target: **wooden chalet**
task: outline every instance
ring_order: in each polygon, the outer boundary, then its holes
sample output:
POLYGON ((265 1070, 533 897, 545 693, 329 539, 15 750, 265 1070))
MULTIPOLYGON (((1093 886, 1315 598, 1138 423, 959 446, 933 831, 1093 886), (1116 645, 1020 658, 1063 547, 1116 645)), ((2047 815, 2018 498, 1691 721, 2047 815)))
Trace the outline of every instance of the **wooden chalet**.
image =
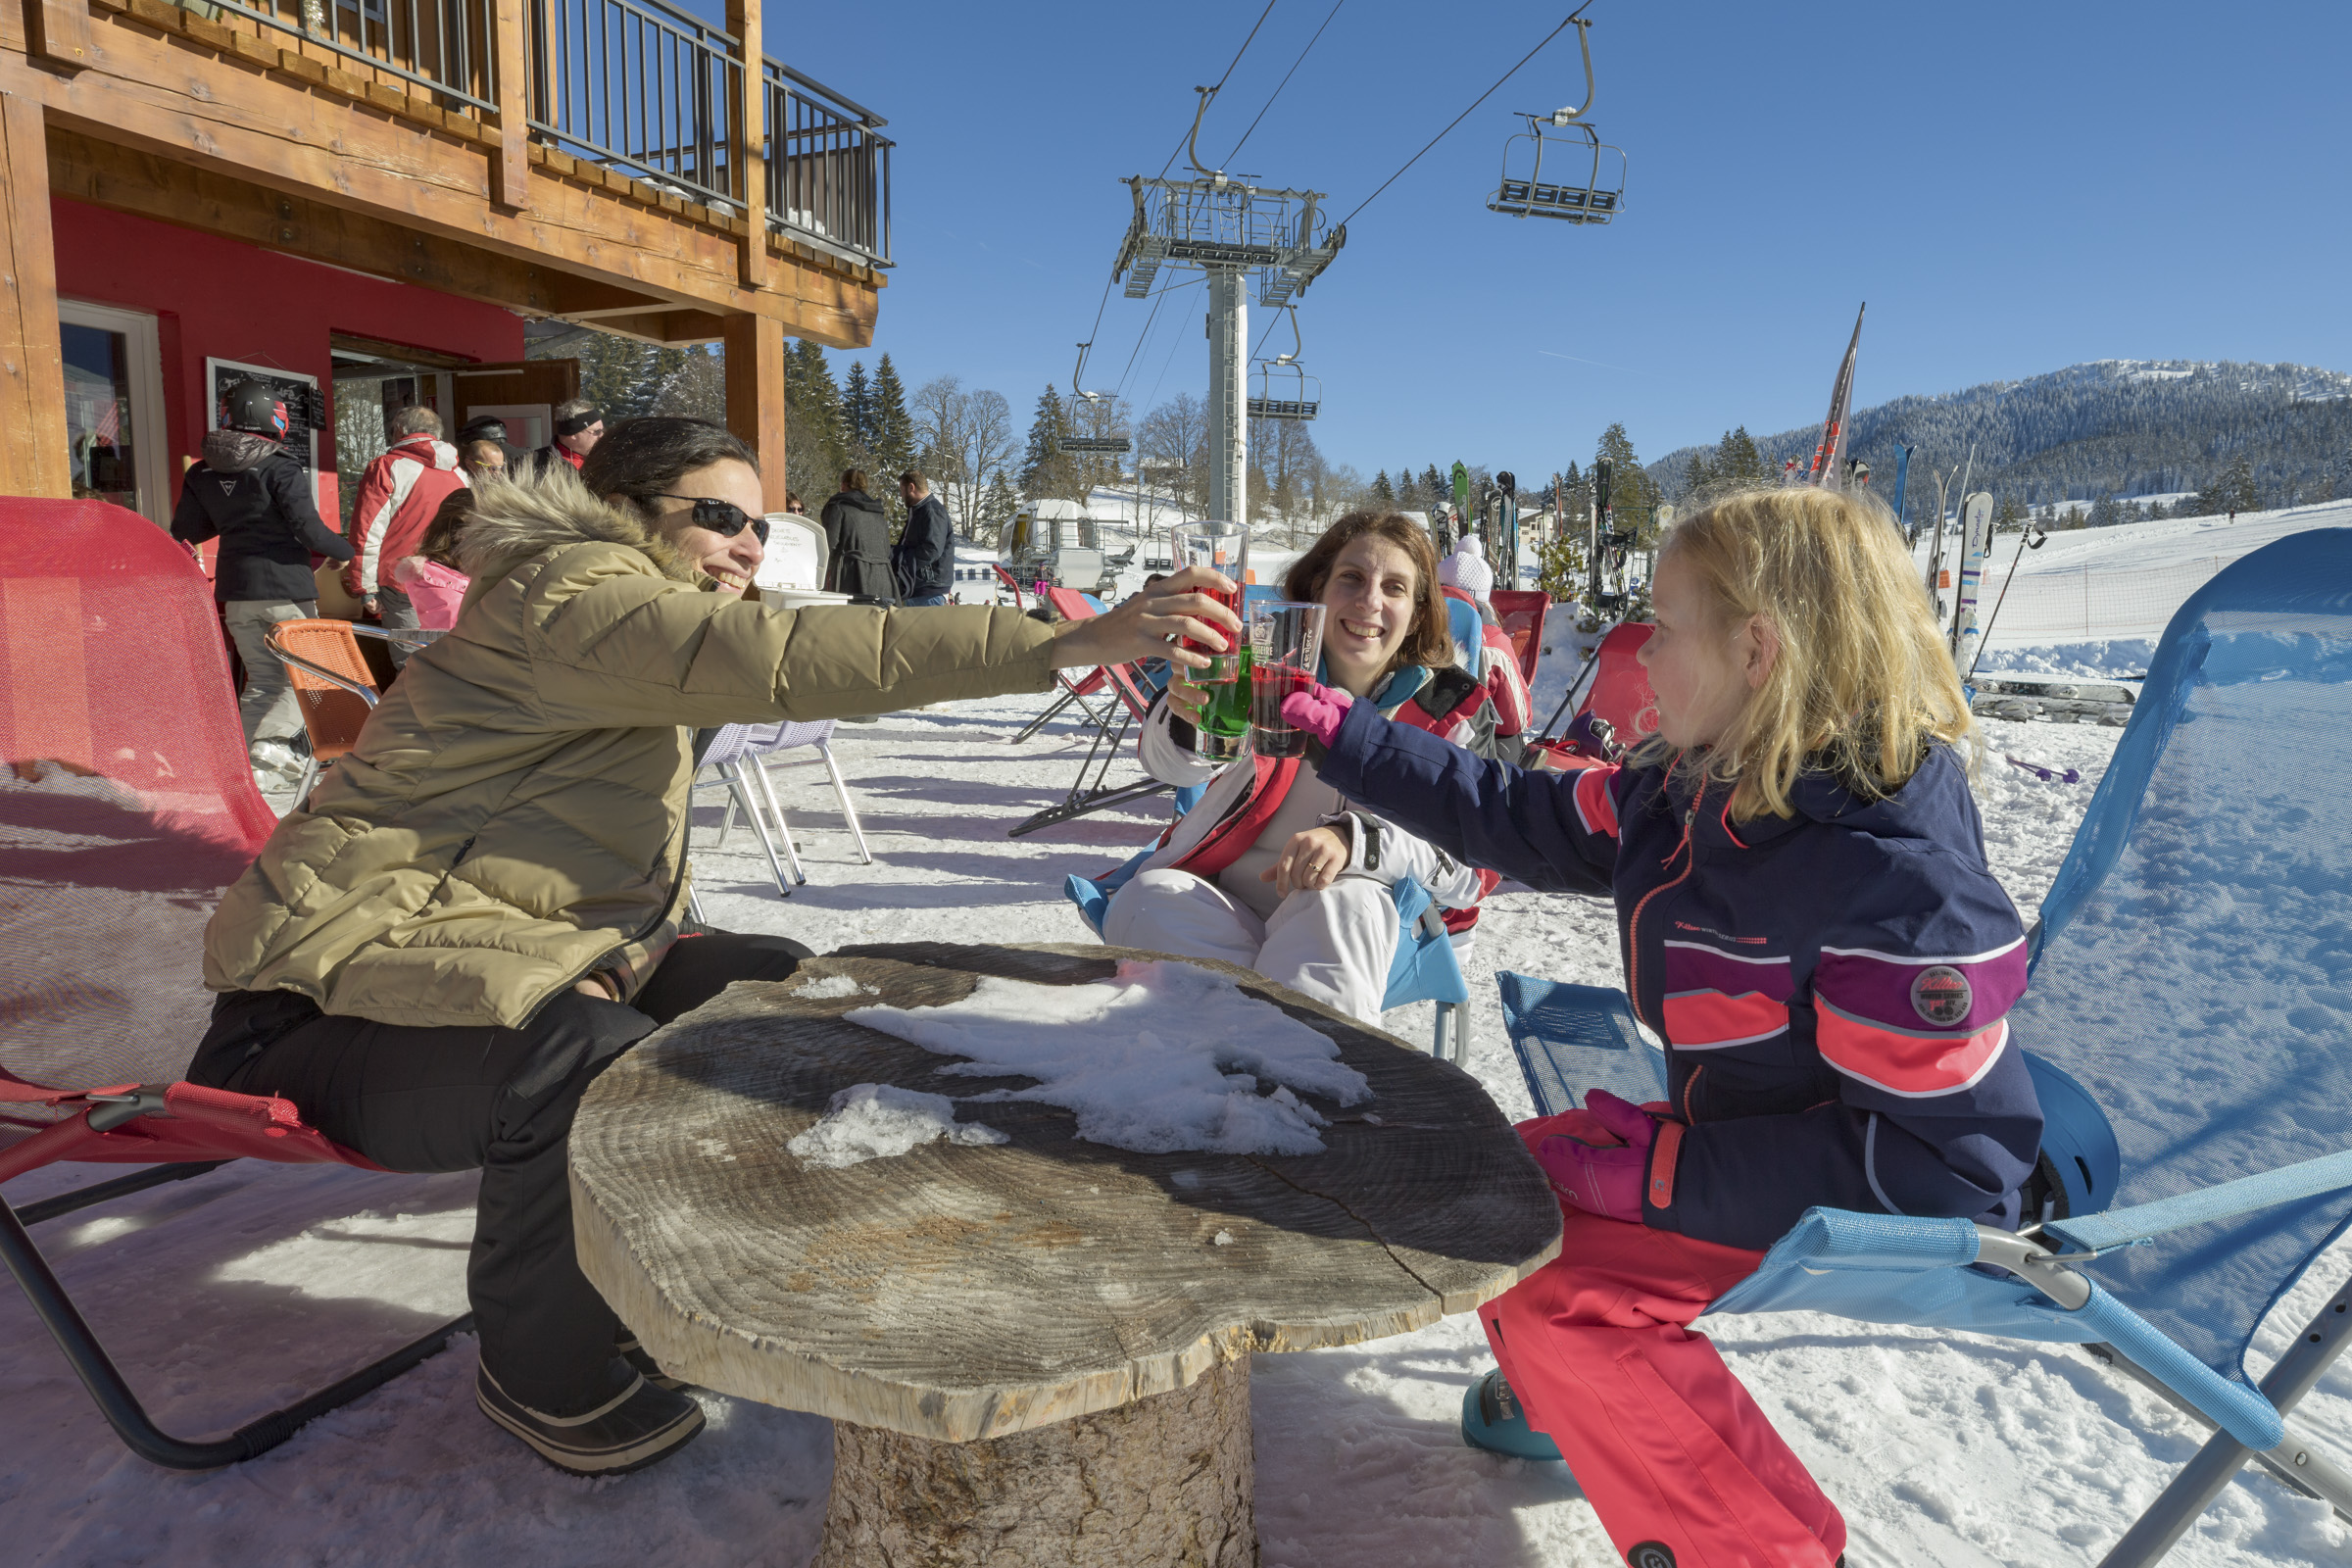
POLYGON ((322 514, 337 516, 337 466, 356 468, 370 408, 429 403, 452 429, 480 411, 500 411, 517 443, 546 440, 550 406, 578 389, 577 362, 524 358, 525 323, 555 318, 661 344, 724 346, 728 423, 760 452, 773 507, 782 508, 786 336, 842 348, 869 344, 890 249, 889 143, 870 112, 758 51, 761 0, 724 0, 724 25, 647 0, 0 0, 0 495, 105 497, 164 522, 226 387, 249 373, 276 379, 307 416, 322 514))

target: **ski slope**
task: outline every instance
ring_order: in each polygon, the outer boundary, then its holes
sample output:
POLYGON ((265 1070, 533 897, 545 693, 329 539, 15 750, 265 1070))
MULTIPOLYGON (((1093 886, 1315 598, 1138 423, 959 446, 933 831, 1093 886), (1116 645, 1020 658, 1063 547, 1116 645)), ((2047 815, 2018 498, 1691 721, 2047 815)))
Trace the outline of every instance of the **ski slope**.
MULTIPOLYGON (((2181 603, 2229 563, 2279 539, 2315 528, 2352 526, 2352 500, 2265 513, 2242 513, 2233 524, 2224 515, 2178 518, 2048 533, 2040 548, 2020 553, 2020 534, 1996 535, 1979 597, 1979 624, 1990 624, 1980 672, 2123 677, 2144 673, 2156 642, 2181 603)), ((1932 540, 1923 539, 1914 552, 1924 578, 1932 540)), ((1947 535, 1945 564, 1958 581, 1952 539, 1947 535)))
MULTIPOLYGON (((21 1298, 0 1292, 0 1512, 11 1568, 267 1568, 303 1563, 371 1568, 800 1568, 814 1550, 829 1486, 832 1442, 824 1420, 706 1394, 710 1430, 677 1457, 638 1476, 592 1483, 556 1475, 473 1410, 471 1339, 253 1462, 210 1475, 168 1474, 131 1457, 113 1440, 21 1298)), ((2073 1350, 1777 1314, 1704 1323, 1850 1522, 1853 1568, 2088 1568, 2203 1440, 2189 1420, 2073 1350)), ((224 1429, 328 1381, 460 1312, 474 1179, 246 1163, 41 1227, 38 1238, 159 1419, 192 1436, 224 1429)), ((1019 749, 1005 743, 1043 698, 953 706, 842 728, 835 740, 878 860, 860 866, 815 762, 777 769, 811 882, 780 901, 747 833, 696 862, 714 923, 790 935, 822 952, 855 941, 1090 941, 1059 883, 1124 859, 1165 822, 1153 801, 1013 842, 1004 829, 1066 789, 1085 747, 1059 720, 1019 749)), ((1565 1469, 1464 1448, 1456 1433, 1462 1387, 1491 1361, 1473 1318, 1356 1347, 1258 1358, 1252 1371, 1258 1521, 1266 1568, 1599 1568, 1616 1560, 1565 1469)), ((1594 984, 1620 983, 1612 912, 1599 901, 1504 892, 1490 902, 1473 959, 1473 1071, 1511 1116, 1532 1113, 1502 1031, 1492 977, 1501 967, 1594 984)), ((1988 722, 1993 751, 2083 770, 2079 785, 2047 785, 1995 760, 1979 785, 1992 865, 2024 911, 2037 907, 2113 748, 2113 729, 1988 722)), ((2247 1473, 2167 1560, 2180 1568, 2338 1568, 2352 1558, 2352 1530, 2259 1473, 2247 1473)), ((2341 1363, 2297 1418, 2339 1454, 2352 1453, 2352 1362, 2341 1363)), ((20 1202, 113 1172, 56 1166, 11 1185, 20 1202)), ((2263 1348, 2270 1355, 2315 1306, 2308 1290, 2286 1302, 2263 1348)), ((1426 1043, 1426 1006, 1391 1013, 1394 1032, 1426 1043)))

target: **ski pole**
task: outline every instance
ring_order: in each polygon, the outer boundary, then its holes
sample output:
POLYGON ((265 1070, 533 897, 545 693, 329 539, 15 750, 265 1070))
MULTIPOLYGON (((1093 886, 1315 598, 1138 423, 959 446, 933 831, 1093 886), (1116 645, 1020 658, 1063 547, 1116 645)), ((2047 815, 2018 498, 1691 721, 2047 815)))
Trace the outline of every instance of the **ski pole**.
MULTIPOLYGON (((1539 740, 1552 738, 1559 719, 1566 713, 1589 679, 1596 673, 1598 662, 1599 644, 1595 643, 1593 649, 1551 716, 1537 734, 1539 740)), ((1604 641, 1608 630, 1614 630, 1614 624, 1601 632, 1604 641)))
POLYGON ((2034 529, 2029 522, 2022 531, 2018 549, 2013 555, 2012 570, 2005 579, 2003 588, 1982 634, 1966 679, 1972 678, 1989 642, 1990 632, 1997 623, 1998 613, 2014 581, 2015 573, 2023 553, 2028 548, 2038 549, 2046 539, 2046 534, 2034 529))

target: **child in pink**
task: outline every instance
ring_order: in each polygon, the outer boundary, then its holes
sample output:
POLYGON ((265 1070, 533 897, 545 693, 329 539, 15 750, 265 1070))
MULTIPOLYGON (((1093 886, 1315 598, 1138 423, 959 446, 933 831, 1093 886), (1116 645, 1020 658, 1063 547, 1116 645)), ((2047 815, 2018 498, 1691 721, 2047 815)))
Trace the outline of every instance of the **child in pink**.
POLYGON ((460 488, 446 497, 419 542, 419 554, 397 560, 392 569, 393 578, 410 597, 420 628, 445 630, 454 625, 470 579, 457 567, 456 547, 458 535, 471 515, 473 497, 470 489, 460 488))

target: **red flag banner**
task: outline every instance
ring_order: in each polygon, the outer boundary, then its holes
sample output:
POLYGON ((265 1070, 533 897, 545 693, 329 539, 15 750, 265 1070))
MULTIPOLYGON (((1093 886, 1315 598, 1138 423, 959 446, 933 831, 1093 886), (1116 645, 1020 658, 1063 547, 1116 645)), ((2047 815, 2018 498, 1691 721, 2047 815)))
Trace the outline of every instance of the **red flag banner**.
POLYGON ((1829 414, 1805 482, 1836 491, 1843 489, 1851 392, 1865 303, 1857 314, 1854 329, 1835 381, 1829 414))

